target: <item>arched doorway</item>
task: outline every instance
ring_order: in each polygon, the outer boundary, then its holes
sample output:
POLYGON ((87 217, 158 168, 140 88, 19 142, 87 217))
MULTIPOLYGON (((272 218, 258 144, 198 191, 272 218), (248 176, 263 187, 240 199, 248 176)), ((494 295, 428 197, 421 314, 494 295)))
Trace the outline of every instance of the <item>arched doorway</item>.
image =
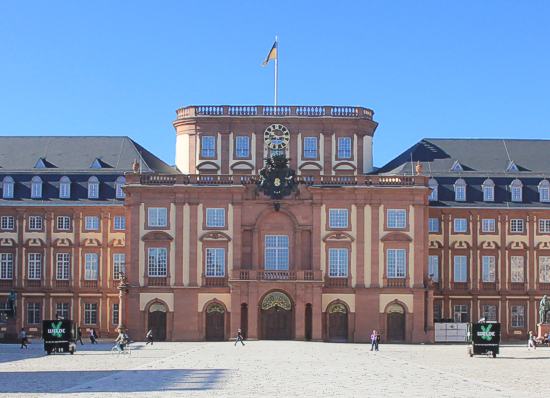
POLYGON ((161 303, 154 303, 149 307, 148 320, 148 328, 152 331, 154 339, 158 341, 164 341, 166 338, 166 331, 167 309, 165 305, 161 303))
POLYGON ((242 303, 241 306, 241 331, 243 335, 244 338, 246 339, 248 335, 248 306, 246 303, 242 303))
POLYGON ((405 341, 405 312, 404 308, 399 304, 395 303, 390 305, 387 309, 387 340, 390 342, 400 342, 405 341))
POLYGON ((347 308, 344 304, 340 303, 334 303, 329 306, 328 311, 329 337, 329 341, 340 342, 347 342, 348 338, 348 312, 347 308))
POLYGON ((206 341, 225 341, 225 309, 221 304, 217 303, 212 303, 207 307, 206 312, 206 341))
POLYGON ((293 312, 291 300, 287 295, 281 292, 272 292, 265 296, 261 303, 260 309, 261 315, 261 336, 263 339, 274 340, 288 340, 293 338, 293 312))
POLYGON ((312 339, 312 304, 308 303, 305 307, 305 340, 307 341, 311 341, 312 339))

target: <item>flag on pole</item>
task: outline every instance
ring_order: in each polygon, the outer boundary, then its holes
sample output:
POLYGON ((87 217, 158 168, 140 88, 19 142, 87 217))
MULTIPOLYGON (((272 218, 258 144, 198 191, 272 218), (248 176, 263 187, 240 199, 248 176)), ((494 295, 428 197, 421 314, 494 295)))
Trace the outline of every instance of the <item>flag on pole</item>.
POLYGON ((270 60, 276 60, 277 58, 277 41, 275 41, 267 56, 265 60, 263 61, 262 66, 266 66, 270 60))

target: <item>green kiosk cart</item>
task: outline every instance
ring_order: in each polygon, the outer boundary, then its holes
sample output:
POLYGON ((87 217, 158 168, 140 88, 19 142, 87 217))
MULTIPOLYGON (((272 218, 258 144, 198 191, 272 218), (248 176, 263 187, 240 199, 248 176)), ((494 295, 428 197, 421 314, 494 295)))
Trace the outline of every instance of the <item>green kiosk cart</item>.
POLYGON ((44 343, 44 349, 48 355, 54 352, 63 353, 68 352, 72 355, 76 350, 75 338, 76 334, 76 326, 72 320, 44 320, 43 323, 42 336, 44 343))
POLYGON ((468 354, 472 357, 475 355, 492 355, 494 359, 499 354, 500 334, 500 323, 494 322, 481 322, 479 323, 470 323, 468 326, 468 339, 469 343, 468 350, 468 354))

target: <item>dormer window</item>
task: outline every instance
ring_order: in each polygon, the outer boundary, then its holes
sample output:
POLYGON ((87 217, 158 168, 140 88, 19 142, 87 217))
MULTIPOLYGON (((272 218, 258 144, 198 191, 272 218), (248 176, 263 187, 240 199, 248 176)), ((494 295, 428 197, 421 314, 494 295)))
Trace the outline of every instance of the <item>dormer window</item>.
POLYGON ((438 185, 437 181, 433 178, 431 178, 428 183, 429 187, 431 190, 429 197, 429 201, 438 201, 438 185))
POLYGON ((511 198, 512 202, 521 202, 522 200, 522 191, 523 185, 519 179, 514 179, 510 185, 511 194, 511 198))
POLYGON ((457 179, 454 185, 455 195, 455 201, 466 201, 466 182, 462 179, 457 179))
POLYGON ((518 167, 515 163, 514 161, 510 160, 510 161, 507 166, 506 171, 507 172, 519 172, 519 168, 518 167))
POLYGON ((125 183, 125 179, 123 176, 119 176, 116 181, 115 184, 116 198, 119 199, 124 199, 125 197, 125 193, 122 189, 125 183))
POLYGON ((545 179, 540 182, 538 186, 539 196, 539 201, 542 202, 550 202, 550 183, 549 181, 545 179))
POLYGON ((14 197, 14 181, 12 177, 10 176, 6 176, 3 180, 2 186, 3 192, 3 198, 6 199, 10 199, 14 197))
POLYGON ((88 183, 88 198, 91 199, 95 199, 99 198, 99 180, 94 176, 93 176, 89 178, 88 183))
POLYGON ((486 202, 493 202, 494 200, 494 189, 495 183, 489 178, 484 181, 482 185, 483 197, 483 201, 486 202))
POLYGON ((62 176, 60 180, 59 193, 59 198, 63 199, 67 199, 70 198, 71 194, 70 193, 71 183, 70 179, 66 176, 62 176))
POLYGON ((38 176, 34 176, 31 181, 31 198, 41 198, 42 196, 42 179, 38 176))
POLYGON ((459 162, 458 160, 456 161, 455 161, 451 168, 451 171, 454 172, 461 172, 463 171, 463 167, 462 166, 459 162))

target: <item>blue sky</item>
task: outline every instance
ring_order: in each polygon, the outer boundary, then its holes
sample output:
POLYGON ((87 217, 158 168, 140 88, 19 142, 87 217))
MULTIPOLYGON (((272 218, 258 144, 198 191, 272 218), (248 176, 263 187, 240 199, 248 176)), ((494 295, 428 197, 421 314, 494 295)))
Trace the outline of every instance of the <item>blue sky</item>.
POLYGON ((280 37, 280 104, 329 105, 358 105, 372 108, 379 125, 374 142, 375 164, 380 166, 423 137, 550 138, 550 2, 544 1, 337 1, 193 1, 4 1, 0 2, 0 135, 128 135, 173 165, 175 136, 172 126, 176 108, 192 104, 271 104, 273 100, 273 65, 263 69, 259 65, 271 47, 275 33, 280 37))

